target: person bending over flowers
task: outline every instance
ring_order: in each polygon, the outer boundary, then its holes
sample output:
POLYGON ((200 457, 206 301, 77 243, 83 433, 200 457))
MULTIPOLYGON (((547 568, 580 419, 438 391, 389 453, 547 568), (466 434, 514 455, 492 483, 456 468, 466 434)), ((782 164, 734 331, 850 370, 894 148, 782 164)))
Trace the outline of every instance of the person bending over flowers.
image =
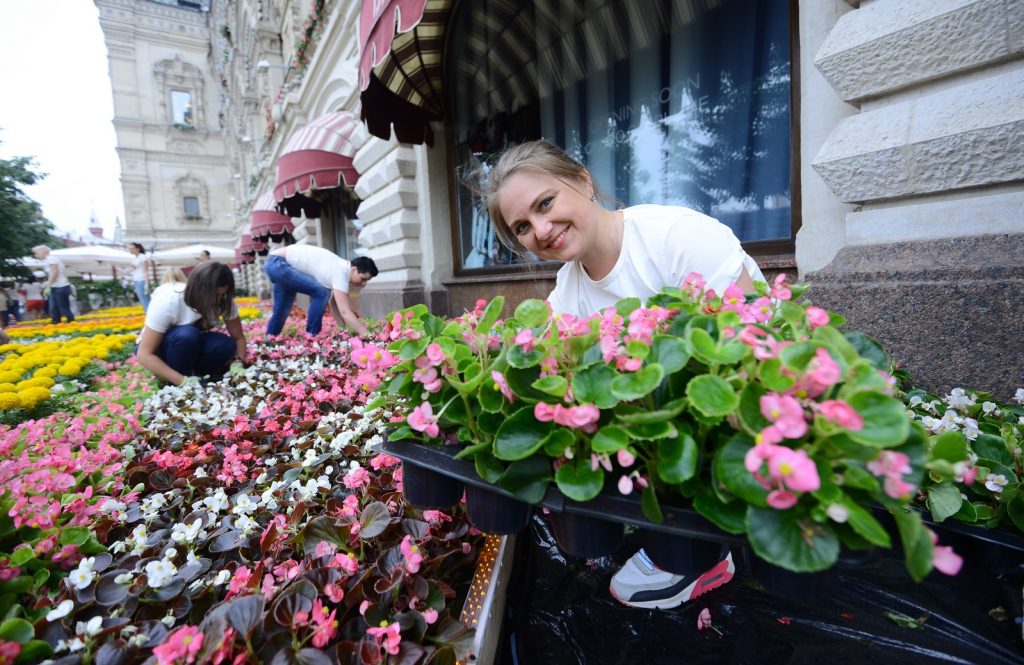
POLYGON ((223 263, 209 261, 192 270, 186 283, 172 282, 163 284, 152 292, 137 353, 139 362, 160 378, 175 385, 182 385, 188 377, 218 375, 227 370, 233 359, 244 361, 247 348, 238 308, 234 301, 235 285, 231 270, 223 263), (210 330, 222 320, 227 329, 228 335, 210 330))
MULTIPOLYGON (((542 139, 509 148, 487 174, 484 191, 492 223, 500 240, 512 251, 523 256, 529 252, 543 260, 564 262, 548 300, 555 314, 568 313, 582 318, 597 313, 627 297, 648 298, 667 286, 679 286, 691 272, 705 276, 708 288, 721 292, 733 282, 748 293, 754 291, 753 280, 765 281, 762 273, 728 227, 697 211, 678 206, 638 205, 616 210, 607 210, 589 171, 559 147, 542 139)), ((610 590, 614 598, 631 607, 671 609, 731 580, 735 570, 730 552, 707 561, 694 560, 692 572, 683 576, 658 569, 642 548, 612 577, 610 590)))

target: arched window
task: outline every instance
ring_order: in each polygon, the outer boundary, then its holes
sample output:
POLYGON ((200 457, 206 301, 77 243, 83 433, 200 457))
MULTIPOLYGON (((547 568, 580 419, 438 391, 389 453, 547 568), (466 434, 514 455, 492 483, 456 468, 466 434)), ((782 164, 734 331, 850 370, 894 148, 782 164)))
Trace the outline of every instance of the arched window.
MULTIPOLYGON (((476 0, 458 3, 448 28, 449 39, 445 57, 445 87, 452 124, 452 151, 459 176, 475 161, 488 162, 507 145, 543 137, 561 145, 591 170, 601 188, 625 205, 648 203, 682 205, 710 214, 732 228, 750 251, 791 249, 795 226, 792 213, 791 68, 790 45, 796 4, 782 0, 680 0, 672 3, 643 0, 476 0)), ((490 230, 486 214, 462 185, 457 183, 457 229, 463 270, 515 263, 490 230)))

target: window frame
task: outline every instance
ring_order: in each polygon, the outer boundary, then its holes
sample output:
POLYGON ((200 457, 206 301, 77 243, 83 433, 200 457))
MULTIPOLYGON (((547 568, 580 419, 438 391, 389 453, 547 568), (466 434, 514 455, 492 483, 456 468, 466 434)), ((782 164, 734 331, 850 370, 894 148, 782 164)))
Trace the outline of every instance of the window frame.
POLYGON ((199 197, 198 196, 186 194, 182 198, 182 207, 184 218, 187 220, 197 220, 202 219, 202 216, 199 197), (189 199, 195 202, 196 214, 189 213, 188 205, 189 199))
MULTIPOLYGON (((802 204, 800 144, 800 61, 799 38, 799 0, 788 0, 789 10, 790 101, 790 172, 791 210, 790 238, 782 240, 741 241, 742 248, 753 258, 795 254, 796 235, 802 226, 802 204)), ((463 267, 463 251, 460 230, 458 182, 454 174, 456 169, 454 149, 454 104, 445 104, 443 138, 445 145, 448 187, 449 191, 449 222, 454 281, 467 281, 475 277, 487 278, 499 275, 522 275, 527 272, 539 278, 552 278, 563 264, 552 261, 467 268, 463 267)), ((455 0, 450 10, 446 27, 442 64, 445 69, 445 82, 447 83, 448 54, 452 44, 452 18, 461 9, 465 0, 455 0)))

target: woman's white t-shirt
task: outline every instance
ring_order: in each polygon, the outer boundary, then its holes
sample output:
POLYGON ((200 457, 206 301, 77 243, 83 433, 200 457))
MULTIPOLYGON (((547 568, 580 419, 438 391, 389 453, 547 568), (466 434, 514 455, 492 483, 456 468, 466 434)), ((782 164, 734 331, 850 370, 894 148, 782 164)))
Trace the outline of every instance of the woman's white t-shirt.
POLYGON ((43 287, 38 283, 26 283, 23 287, 25 294, 25 300, 43 300, 42 291, 43 287))
POLYGON ((554 312, 585 316, 593 315, 627 297, 648 298, 667 286, 679 286, 689 273, 699 273, 707 281, 707 286, 720 294, 731 283, 737 281, 744 267, 754 281, 766 281, 754 260, 746 254, 731 229, 713 218, 685 207, 653 205, 638 205, 624 209, 624 233, 622 249, 617 262, 607 276, 600 280, 592 280, 578 261, 568 262, 559 270, 555 287, 547 298, 554 312))
POLYGON ((148 257, 142 254, 139 254, 132 259, 131 264, 133 269, 131 279, 136 282, 141 281, 146 281, 145 265, 148 261, 148 257))
POLYGON ((326 288, 339 290, 345 293, 349 293, 350 270, 351 266, 350 262, 339 257, 329 250, 312 245, 292 245, 287 248, 285 259, 293 268, 308 275, 326 288))
POLYGON ((58 258, 50 254, 43 261, 43 265, 48 279, 51 274, 51 266, 57 266, 57 278, 48 285, 54 288, 69 286, 70 282, 67 277, 64 263, 58 258))
MULTIPOLYGON (((178 282, 161 285, 154 290, 151 296, 151 301, 146 313, 144 325, 153 330, 160 333, 166 333, 172 326, 192 324, 201 318, 200 314, 186 304, 184 300, 184 293, 186 284, 178 282)), ((225 318, 229 321, 240 317, 237 304, 233 302, 231 313, 225 318)))

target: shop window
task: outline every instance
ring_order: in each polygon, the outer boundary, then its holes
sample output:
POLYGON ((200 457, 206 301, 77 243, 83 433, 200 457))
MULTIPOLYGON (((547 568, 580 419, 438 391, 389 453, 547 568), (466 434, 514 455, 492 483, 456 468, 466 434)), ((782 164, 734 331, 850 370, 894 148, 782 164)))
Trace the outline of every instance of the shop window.
POLYGON ((794 237, 791 120, 791 3, 779 0, 726 0, 666 3, 643 0, 576 0, 572 2, 479 0, 460 3, 449 25, 445 78, 456 172, 457 242, 462 270, 515 264, 518 260, 501 246, 490 227, 487 212, 462 181, 470 173, 480 173, 507 145, 544 137, 562 146, 591 170, 600 187, 624 206, 646 203, 681 205, 712 215, 731 228, 751 252, 791 250, 794 237))
POLYGON ((192 127, 194 124, 191 93, 185 91, 173 90, 171 92, 172 124, 192 127))
POLYGON ((197 219, 201 217, 200 213, 199 198, 192 196, 186 196, 183 200, 185 217, 188 219, 197 219))

